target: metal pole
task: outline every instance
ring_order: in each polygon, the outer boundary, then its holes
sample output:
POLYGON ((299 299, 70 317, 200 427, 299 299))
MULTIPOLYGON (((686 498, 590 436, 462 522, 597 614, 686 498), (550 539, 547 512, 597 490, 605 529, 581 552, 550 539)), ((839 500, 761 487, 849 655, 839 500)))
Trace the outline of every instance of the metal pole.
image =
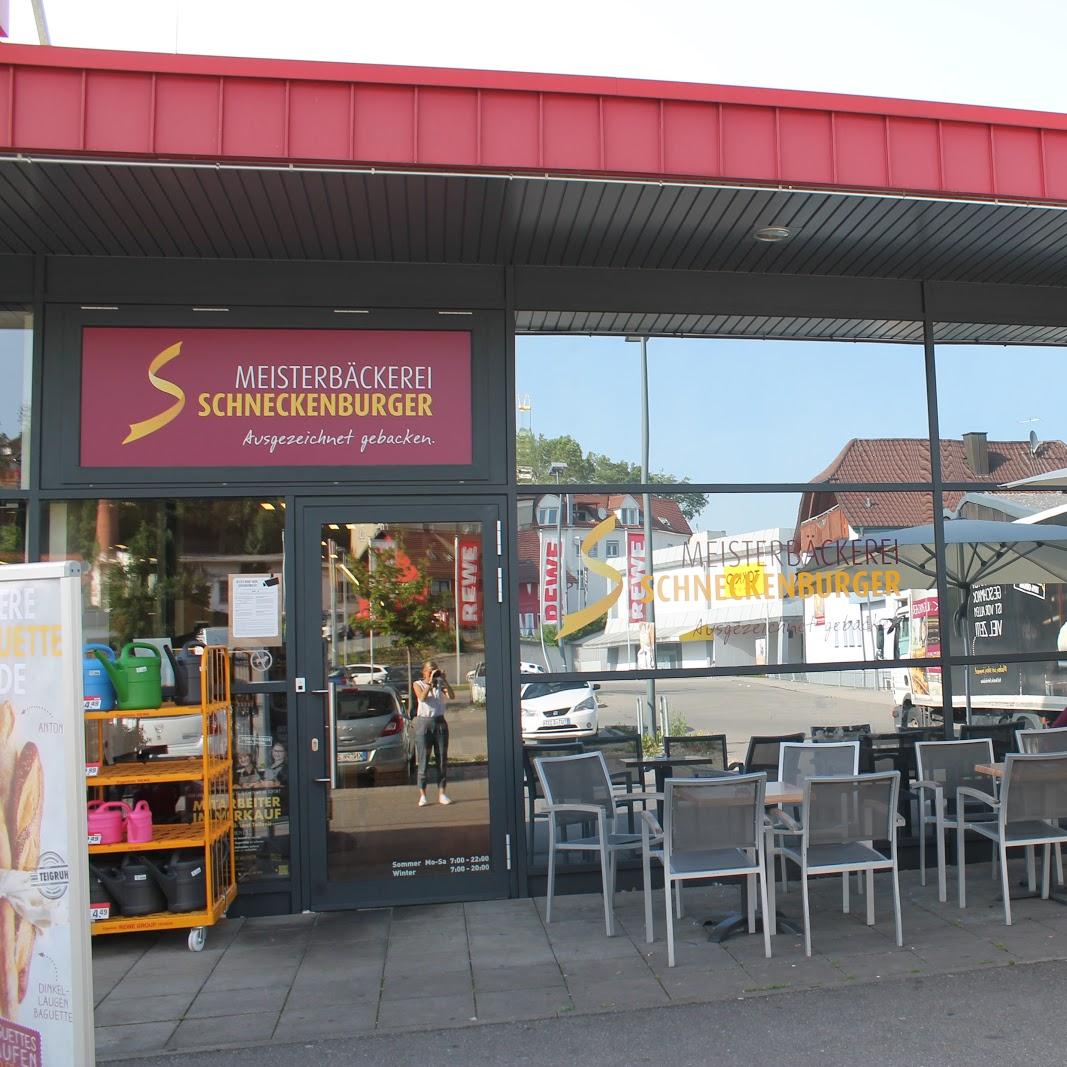
MULTIPOLYGON (((368 544, 367 564, 368 568, 368 620, 373 624, 373 582, 369 579, 373 575, 374 545, 374 540, 372 536, 368 544)), ((373 625, 368 629, 369 643, 369 659, 372 672, 374 665, 374 636, 373 625)))
POLYGON ((330 667, 337 666, 337 619, 335 549, 333 539, 327 539, 328 559, 329 609, 330 644, 330 667))
POLYGON ((560 479, 558 469, 556 473, 557 495, 557 547, 560 571, 557 585, 558 619, 557 642, 561 657, 563 671, 569 670, 567 661, 566 648, 563 638, 558 635, 563 627, 566 611, 567 583, 567 570, 565 548, 563 538, 563 498, 559 491, 560 479))
MULTIPOLYGON (((347 582, 342 582, 342 615, 344 628, 344 632, 342 652, 342 662, 347 662, 349 657, 349 651, 348 647, 349 637, 348 611, 347 596, 347 582)), ((341 563, 342 567, 346 564, 344 550, 342 549, 341 563)))
MULTIPOLYGON (((647 485, 649 480, 649 410, 647 337, 641 337, 641 477, 642 483, 647 485)), ((653 577, 653 557, 651 497, 646 491, 642 496, 643 521, 646 559, 645 563, 647 576, 653 577)), ((655 678, 646 681, 646 703, 651 721, 655 725, 656 697, 655 678)), ((651 627, 651 633, 655 635, 655 604, 654 597, 649 600, 646 618, 651 627)), ((654 664, 656 644, 654 639, 651 645, 654 664)))
POLYGON ((44 9, 44 0, 31 0, 31 4, 40 45, 50 45, 51 43, 45 10, 44 9))
POLYGON ((454 537, 454 594, 455 640, 455 681, 458 685, 461 675, 460 670, 460 631, 459 578, 460 574, 458 542, 459 538, 457 533, 454 537))

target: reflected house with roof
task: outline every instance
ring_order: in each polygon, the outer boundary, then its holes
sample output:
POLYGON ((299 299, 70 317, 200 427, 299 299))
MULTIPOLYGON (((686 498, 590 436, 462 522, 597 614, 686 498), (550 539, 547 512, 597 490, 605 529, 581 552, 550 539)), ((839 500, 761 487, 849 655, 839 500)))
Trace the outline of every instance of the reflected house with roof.
MULTIPOLYGON (((971 432, 958 439, 940 440, 941 475, 943 483, 989 483, 990 494, 944 490, 945 517, 1013 521, 1048 508, 1049 494, 1012 490, 1003 487, 1067 467, 1067 444, 1061 441, 989 441, 986 432, 971 432)), ((929 492, 891 491, 836 491, 832 490, 807 491, 801 499, 795 537, 802 551, 829 541, 867 537, 878 538, 893 530, 933 523, 932 497, 929 492)), ((870 662, 879 658, 876 643, 878 626, 892 617, 903 598, 891 596, 840 594, 826 597, 815 596, 804 600, 805 662, 816 663, 850 660, 870 662)), ((830 465, 811 480, 816 483, 898 483, 931 481, 930 445, 926 439, 873 438, 850 440, 830 465)), ((879 679, 849 671, 838 679, 827 673, 817 680, 855 685, 877 684, 879 679)))

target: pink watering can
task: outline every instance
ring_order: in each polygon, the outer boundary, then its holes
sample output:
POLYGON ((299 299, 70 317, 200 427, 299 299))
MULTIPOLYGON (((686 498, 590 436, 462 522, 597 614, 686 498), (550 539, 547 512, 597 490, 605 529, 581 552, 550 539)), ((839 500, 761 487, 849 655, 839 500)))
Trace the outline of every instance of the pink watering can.
POLYGON ((141 800, 130 810, 126 820, 126 840, 130 843, 146 843, 151 841, 153 837, 153 825, 151 809, 145 800, 141 800))
POLYGON ((88 832, 90 840, 98 838, 98 844, 114 844, 122 842, 124 834, 124 824, 130 812, 129 806, 122 801, 93 801, 88 804, 87 814, 88 832))

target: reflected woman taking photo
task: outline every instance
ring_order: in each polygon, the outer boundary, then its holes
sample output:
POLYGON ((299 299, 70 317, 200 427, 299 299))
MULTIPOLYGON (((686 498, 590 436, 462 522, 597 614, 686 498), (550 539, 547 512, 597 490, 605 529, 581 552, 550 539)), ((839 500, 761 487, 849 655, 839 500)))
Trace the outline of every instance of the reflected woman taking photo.
POLYGON ((438 803, 446 805, 452 803, 446 792, 449 730, 445 717, 447 699, 454 699, 454 694, 444 673, 435 661, 429 660, 422 665, 422 677, 413 683, 417 704, 415 719, 415 738, 418 766, 419 806, 426 806, 429 802, 426 793, 430 748, 434 751, 438 779, 438 803))

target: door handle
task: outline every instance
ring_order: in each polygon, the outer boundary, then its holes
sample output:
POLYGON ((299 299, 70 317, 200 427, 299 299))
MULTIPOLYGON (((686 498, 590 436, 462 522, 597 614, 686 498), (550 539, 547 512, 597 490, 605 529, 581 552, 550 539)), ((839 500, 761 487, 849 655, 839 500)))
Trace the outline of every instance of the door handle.
POLYGON ((319 783, 327 784, 331 783, 331 779, 327 777, 322 778, 317 778, 312 781, 319 783))

